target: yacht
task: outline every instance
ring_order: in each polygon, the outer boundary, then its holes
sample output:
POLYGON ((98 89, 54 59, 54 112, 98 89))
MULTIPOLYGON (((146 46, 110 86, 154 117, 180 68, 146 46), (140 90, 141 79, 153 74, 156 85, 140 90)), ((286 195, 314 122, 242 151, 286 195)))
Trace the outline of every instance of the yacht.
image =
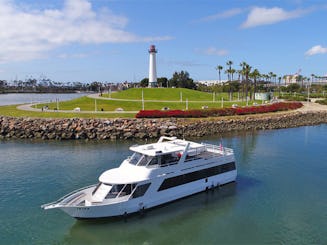
POLYGON ((142 212, 147 209, 177 200, 181 198, 235 181, 237 174, 233 150, 219 145, 200 143, 169 137, 162 136, 157 142, 143 145, 136 145, 129 147, 133 154, 123 161, 119 167, 108 170, 102 173, 99 178, 99 183, 76 190, 54 202, 42 205, 42 209, 51 209, 58 208, 75 218, 80 219, 86 219, 119 216, 125 216, 132 213, 138 212, 142 212))

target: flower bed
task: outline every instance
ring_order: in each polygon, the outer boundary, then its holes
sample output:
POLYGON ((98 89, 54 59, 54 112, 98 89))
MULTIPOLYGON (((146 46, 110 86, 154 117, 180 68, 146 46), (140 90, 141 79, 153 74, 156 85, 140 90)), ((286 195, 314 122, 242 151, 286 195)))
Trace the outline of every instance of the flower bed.
POLYGON ((170 110, 166 111, 156 110, 141 110, 136 114, 136 118, 167 118, 171 117, 180 118, 189 118, 212 117, 223 116, 240 115, 255 114, 273 112, 291 110, 297 109, 303 106, 303 104, 299 102, 278 102, 280 103, 275 103, 267 105, 256 106, 236 108, 209 109, 207 110, 189 110, 185 111, 181 110, 170 110))

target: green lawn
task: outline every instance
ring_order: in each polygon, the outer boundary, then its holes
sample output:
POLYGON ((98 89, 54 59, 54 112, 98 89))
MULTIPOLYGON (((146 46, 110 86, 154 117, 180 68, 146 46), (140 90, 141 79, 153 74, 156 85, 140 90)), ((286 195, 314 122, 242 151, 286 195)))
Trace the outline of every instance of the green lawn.
POLYGON ((135 114, 121 113, 113 113, 109 114, 97 113, 69 113, 47 112, 43 112, 25 111, 16 109, 17 105, 11 105, 9 106, 0 106, 0 115, 2 116, 15 117, 22 117, 43 118, 131 118, 135 117, 135 114))
MULTIPOLYGON (((141 88, 137 89, 131 89, 111 94, 112 98, 122 99, 141 100, 142 89, 144 94, 144 110, 160 110, 165 107, 172 109, 176 109, 185 110, 186 108, 191 109, 200 109, 206 105, 209 109, 214 108, 221 108, 222 106, 221 98, 224 98, 223 107, 230 107, 235 103, 241 106, 246 105, 246 102, 229 102, 227 97, 229 97, 227 93, 216 94, 215 100, 213 103, 213 94, 194 90, 175 88, 141 88), (151 102, 146 100, 165 100, 169 102, 151 102), (182 93, 183 102, 180 102, 180 93, 182 93), (186 99, 193 102, 186 103, 186 99)), ((126 101, 99 99, 95 99, 86 96, 67 101, 59 102, 59 110, 64 110, 71 111, 78 106, 82 111, 88 111, 93 113, 77 113, 43 112, 23 111, 16 109, 16 105, 4 106, 0 106, 0 115, 18 117, 31 117, 54 118, 71 118, 75 117, 88 118, 106 118, 129 117, 134 117, 136 113, 105 113, 115 111, 117 108, 121 108, 125 111, 137 111, 142 110, 142 101, 126 101), (104 113, 98 113, 96 113, 102 111, 103 108, 104 113)), ((52 112, 58 105, 55 103, 49 103, 39 104, 34 107, 39 108, 47 105, 52 112)), ((248 104, 252 105, 253 101, 248 104)))
MULTIPOLYGON (((137 111, 142 110, 142 101, 122 101, 95 99, 90 98, 86 97, 82 97, 73 100, 60 102, 59 107, 60 110, 72 110, 78 106, 82 111, 95 111, 96 108, 98 112, 102 109, 105 111, 114 111, 118 108, 121 108, 125 111, 137 111)), ((186 109, 186 102, 150 102, 144 101, 144 110, 153 110, 155 109, 160 110, 165 107, 172 109, 186 109)), ((221 101, 214 102, 188 102, 188 109, 200 109, 204 106, 208 106, 208 108, 221 108, 221 101)), ((43 106, 48 106, 51 110, 57 107, 57 103, 48 103, 46 104, 40 104, 36 107, 40 108, 43 106)), ((226 107, 230 107, 234 102, 224 101, 223 106, 226 107)), ((237 103, 239 106, 247 104, 244 102, 239 102, 237 103)))
MULTIPOLYGON (((181 88, 132 88, 126 90, 109 94, 107 93, 103 94, 103 97, 109 97, 117 99, 125 99, 142 100, 142 89, 143 93, 144 100, 150 100, 173 101, 180 101, 181 95, 184 102, 187 98, 190 101, 213 101, 213 94, 199 91, 181 88)), ((215 93, 215 100, 220 100, 223 96, 225 100, 229 100, 229 96, 228 93, 215 93)), ((237 99, 237 93, 234 93, 233 100, 237 99)))

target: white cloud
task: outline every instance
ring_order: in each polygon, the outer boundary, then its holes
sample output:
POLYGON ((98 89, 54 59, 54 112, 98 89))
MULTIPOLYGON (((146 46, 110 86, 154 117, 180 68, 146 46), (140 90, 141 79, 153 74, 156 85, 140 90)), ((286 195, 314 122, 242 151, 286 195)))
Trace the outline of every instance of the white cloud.
POLYGON ((235 8, 233 9, 227 10, 223 12, 218 13, 214 15, 207 16, 199 20, 203 22, 212 21, 219 19, 223 19, 232 17, 239 14, 243 12, 243 10, 239 8, 235 8))
POLYGON ((58 58, 65 59, 72 58, 77 59, 84 58, 90 55, 86 54, 87 53, 76 53, 72 54, 62 53, 63 54, 59 54, 58 57, 58 58))
POLYGON ((310 56, 318 54, 323 54, 327 53, 327 47, 322 47, 321 45, 317 45, 312 47, 307 51, 306 51, 305 55, 310 56))
POLYGON ((246 28, 248 28, 263 25, 267 25, 276 23, 290 19, 295 18, 301 17, 302 16, 306 13, 312 10, 302 10, 286 11, 281 8, 275 7, 271 8, 253 7, 247 17, 247 20, 243 23, 241 27, 246 28))
POLYGON ((214 47, 208 47, 210 48, 199 50, 195 50, 198 52, 202 54, 209 55, 224 56, 228 54, 228 51, 224 49, 218 49, 214 47))
POLYGON ((109 9, 102 9, 96 12, 92 9, 92 3, 88 0, 65 0, 62 9, 31 10, 30 8, 23 8, 8 0, 0 0, 0 63, 21 60, 27 60, 45 57, 48 52, 58 47, 75 43, 87 44, 108 43, 137 42, 146 42, 172 39, 168 36, 156 37, 142 37, 124 30, 128 22, 127 17, 113 14, 109 9))

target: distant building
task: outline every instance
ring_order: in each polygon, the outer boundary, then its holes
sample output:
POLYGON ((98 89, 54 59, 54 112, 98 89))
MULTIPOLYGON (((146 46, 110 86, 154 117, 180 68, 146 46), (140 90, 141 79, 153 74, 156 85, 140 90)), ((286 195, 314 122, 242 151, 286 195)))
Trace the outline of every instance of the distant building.
POLYGON ((227 80, 220 80, 222 81, 216 80, 201 80, 196 82, 199 82, 197 83, 203 84, 207 86, 217 85, 221 85, 227 82, 227 80))
MULTIPOLYGON (((284 78, 284 82, 286 86, 290 85, 291 84, 295 84, 297 83, 301 85, 303 82, 306 83, 307 83, 307 80, 303 81, 298 79, 299 75, 299 74, 295 73, 297 74, 291 75, 285 75, 284 78)), ((311 77, 309 78, 309 82, 312 84, 323 85, 327 84, 327 76, 315 76, 313 79, 313 81, 311 77)))
POLYGON ((312 84, 322 85, 326 85, 327 83, 327 76, 322 76, 320 77, 314 77, 313 82, 312 80, 312 84))
POLYGON ((284 78, 284 82, 286 86, 292 84, 297 83, 297 79, 299 75, 297 74, 293 74, 295 75, 285 75, 284 78))

